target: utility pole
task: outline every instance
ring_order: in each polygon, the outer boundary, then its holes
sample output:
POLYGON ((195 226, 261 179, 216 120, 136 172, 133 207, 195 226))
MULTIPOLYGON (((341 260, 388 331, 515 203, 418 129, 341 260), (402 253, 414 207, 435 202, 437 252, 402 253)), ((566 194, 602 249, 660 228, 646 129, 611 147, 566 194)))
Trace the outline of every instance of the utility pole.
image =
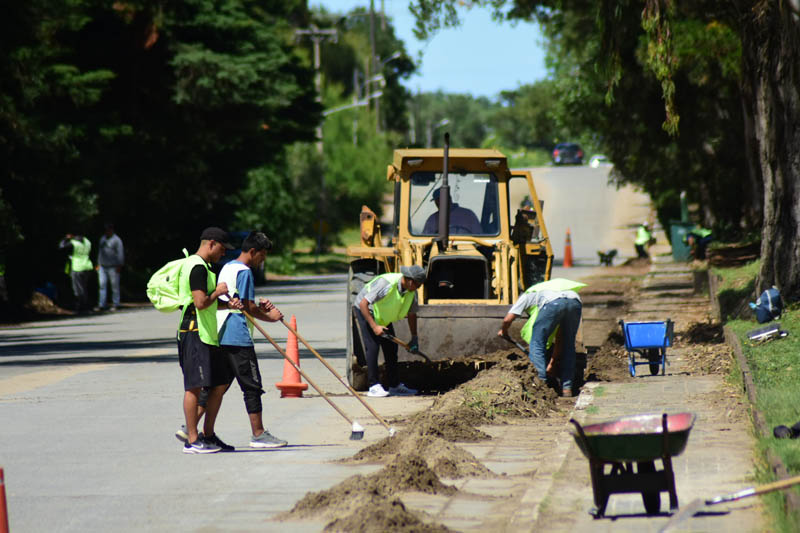
MULTIPOLYGON (((322 105, 322 84, 321 61, 321 55, 320 46, 322 42, 328 40, 331 42, 336 43, 338 39, 338 34, 336 29, 319 29, 315 24, 311 24, 309 29, 300 29, 295 31, 295 38, 298 40, 307 35, 311 39, 313 46, 313 62, 315 74, 316 101, 322 105)), ((317 150, 321 155, 323 150, 323 141, 322 124, 317 127, 316 133, 317 139, 317 150)))
MULTIPOLYGON (((313 56, 315 75, 316 100, 322 107, 322 88, 321 55, 320 46, 323 41, 328 40, 335 43, 338 39, 338 34, 336 29, 319 29, 315 24, 311 24, 309 29, 303 29, 295 30, 295 38, 298 40, 307 35, 311 40, 313 45, 313 56)), ((325 212, 326 214, 325 201, 326 196, 325 187, 325 175, 323 171, 320 177, 321 181, 319 211, 319 218, 316 223, 318 224, 318 235, 316 255, 317 260, 321 251, 325 248, 324 241, 325 212)), ((322 157, 323 151, 323 133, 322 122, 316 128, 317 145, 316 143, 318 154, 322 157)))
MULTIPOLYGON (((374 0, 370 0, 370 63, 372 68, 370 70, 373 74, 375 76, 379 74, 376 53, 375 26, 375 21, 374 0)), ((380 108, 379 99, 375 99, 376 127, 376 133, 380 133, 380 108)), ((372 78, 368 75, 368 79, 372 78)))

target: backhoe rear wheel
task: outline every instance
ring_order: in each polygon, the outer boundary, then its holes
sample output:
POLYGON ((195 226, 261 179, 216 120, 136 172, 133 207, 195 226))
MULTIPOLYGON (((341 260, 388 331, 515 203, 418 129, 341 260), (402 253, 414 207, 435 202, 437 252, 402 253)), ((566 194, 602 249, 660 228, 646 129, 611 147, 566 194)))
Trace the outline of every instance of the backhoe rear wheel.
POLYGON ((346 357, 346 377, 351 387, 356 390, 365 391, 368 387, 365 356, 357 321, 354 315, 353 303, 360 290, 373 278, 384 270, 382 264, 374 260, 362 259, 352 262, 349 269, 346 304, 346 324, 347 334, 346 357))

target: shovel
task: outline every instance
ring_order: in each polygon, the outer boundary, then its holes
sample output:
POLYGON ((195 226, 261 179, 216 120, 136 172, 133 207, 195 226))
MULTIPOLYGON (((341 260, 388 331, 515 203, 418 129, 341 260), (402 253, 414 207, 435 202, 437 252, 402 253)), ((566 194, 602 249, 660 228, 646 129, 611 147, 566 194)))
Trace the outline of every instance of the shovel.
POLYGON ((675 514, 663 528, 659 530, 659 533, 671 531, 691 516, 693 516, 705 506, 734 501, 744 498, 763 494, 787 488, 800 483, 800 476, 795 476, 757 487, 753 487, 729 494, 715 497, 709 500, 697 499, 693 501, 675 514))
POLYGON ((516 346, 519 350, 523 352, 523 354, 527 354, 528 353, 528 349, 510 337, 511 336, 504 335, 502 338, 516 346))
POLYGON ((410 348, 409 344, 408 344, 396 337, 388 333, 383 333, 381 336, 390 340, 394 342, 400 346, 404 348, 410 353, 423 357, 428 363, 432 363, 431 359, 425 354, 418 350, 412 351, 410 348))

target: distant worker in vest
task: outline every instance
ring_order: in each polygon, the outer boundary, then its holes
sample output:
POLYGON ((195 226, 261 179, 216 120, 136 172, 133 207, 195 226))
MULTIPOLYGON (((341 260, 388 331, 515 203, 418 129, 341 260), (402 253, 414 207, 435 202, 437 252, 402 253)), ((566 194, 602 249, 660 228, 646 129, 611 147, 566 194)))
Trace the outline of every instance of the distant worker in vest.
POLYGON ((80 314, 89 311, 90 307, 89 292, 88 288, 91 278, 93 267, 90 257, 91 247, 91 242, 84 235, 68 233, 59 244, 59 248, 69 254, 69 258, 65 270, 71 279, 72 288, 75 299, 75 311, 80 314))
POLYGON ((97 310, 105 310, 107 306, 108 286, 110 281, 112 296, 111 311, 116 311, 120 304, 120 276, 124 260, 124 249, 122 241, 119 236, 115 233, 113 224, 106 223, 105 230, 98 243, 97 269, 99 285, 99 297, 97 310))
MULTIPOLYGON (((462 207, 452 201, 452 198, 448 192, 449 208, 449 232, 455 234, 482 234, 481 224, 476 215, 472 210, 462 207)), ((439 213, 441 188, 434 190, 432 200, 437 207, 437 211, 429 216, 423 228, 423 234, 428 235, 438 234, 439 225, 439 213)))
POLYGON ((241 309, 242 305, 240 299, 234 299, 229 302, 218 301, 219 296, 228 293, 228 285, 223 282, 217 283, 216 275, 211 271, 211 264, 219 261, 228 249, 232 249, 228 233, 217 227, 208 227, 201 233, 198 251, 186 259, 179 276, 179 298, 185 303, 182 308, 178 331, 179 362, 183 372, 185 392, 183 402, 187 438, 183 449, 183 453, 200 454, 219 452, 223 448, 232 449, 215 435, 214 426, 224 393, 232 380, 229 364, 219 349, 217 321, 216 313, 219 307, 241 309), (203 388, 209 389, 202 437, 198 434, 197 427, 199 418, 198 399, 203 388))
MULTIPOLYGON (((243 394, 245 407, 250 423, 251 429, 250 448, 276 448, 286 446, 288 441, 278 439, 263 427, 261 396, 264 392, 252 335, 253 327, 241 311, 229 309, 217 310, 217 323, 219 330, 220 349, 226 358, 243 394)), ((219 297, 227 302, 236 295, 241 301, 244 310, 255 319, 270 322, 276 322, 283 319, 283 315, 271 302, 262 298, 257 304, 255 297, 255 283, 253 273, 264 261, 268 252, 272 247, 272 243, 263 232, 251 232, 243 241, 240 255, 223 266, 218 279, 228 287, 228 294, 219 297)))
POLYGON ((645 221, 638 227, 635 242, 635 248, 638 258, 642 258, 649 259, 648 248, 656 242, 651 231, 649 223, 645 221))
POLYGON ((585 286, 585 284, 562 278, 553 279, 533 285, 519 297, 503 320, 498 336, 507 337, 509 328, 514 320, 525 312, 529 317, 521 332, 522 338, 529 343, 529 357, 537 372, 539 378, 558 389, 559 384, 547 379, 547 369, 549 361, 548 349, 552 346, 559 329, 561 334, 562 348, 561 358, 559 362, 561 394, 566 397, 573 396, 573 381, 575 370, 575 342, 582 315, 582 303, 576 291, 585 286))
POLYGON ((699 225, 695 224, 695 226, 684 235, 683 240, 684 244, 688 244, 691 249, 692 255, 696 260, 705 260, 707 247, 712 242, 712 230, 704 228, 699 225))
POLYGON ((371 397, 383 397, 391 395, 415 395, 417 391, 408 387, 399 381, 397 359, 398 345, 382 335, 386 333, 394 336, 393 322, 407 318, 412 337, 409 347, 412 352, 418 350, 419 346, 417 334, 417 317, 418 305, 415 292, 426 280, 425 270, 417 265, 401 267, 401 273, 388 273, 377 276, 364 286, 354 300, 353 311, 358 323, 365 351, 369 389, 367 395, 371 397), (378 366, 378 351, 380 347, 383 351, 386 370, 388 392, 379 381, 378 366))

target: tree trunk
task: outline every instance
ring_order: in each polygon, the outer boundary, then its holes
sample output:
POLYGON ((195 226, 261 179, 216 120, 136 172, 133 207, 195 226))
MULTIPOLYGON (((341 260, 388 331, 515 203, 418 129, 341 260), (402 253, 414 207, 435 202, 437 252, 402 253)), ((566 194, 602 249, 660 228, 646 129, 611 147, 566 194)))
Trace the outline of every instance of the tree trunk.
POLYGON ((742 47, 745 52, 743 79, 753 97, 752 103, 756 148, 763 181, 763 219, 761 253, 761 266, 757 283, 757 292, 776 284, 786 299, 795 300, 800 296, 800 126, 800 70, 800 44, 798 18, 785 1, 758 2, 756 7, 751 7, 742 34, 742 47))

